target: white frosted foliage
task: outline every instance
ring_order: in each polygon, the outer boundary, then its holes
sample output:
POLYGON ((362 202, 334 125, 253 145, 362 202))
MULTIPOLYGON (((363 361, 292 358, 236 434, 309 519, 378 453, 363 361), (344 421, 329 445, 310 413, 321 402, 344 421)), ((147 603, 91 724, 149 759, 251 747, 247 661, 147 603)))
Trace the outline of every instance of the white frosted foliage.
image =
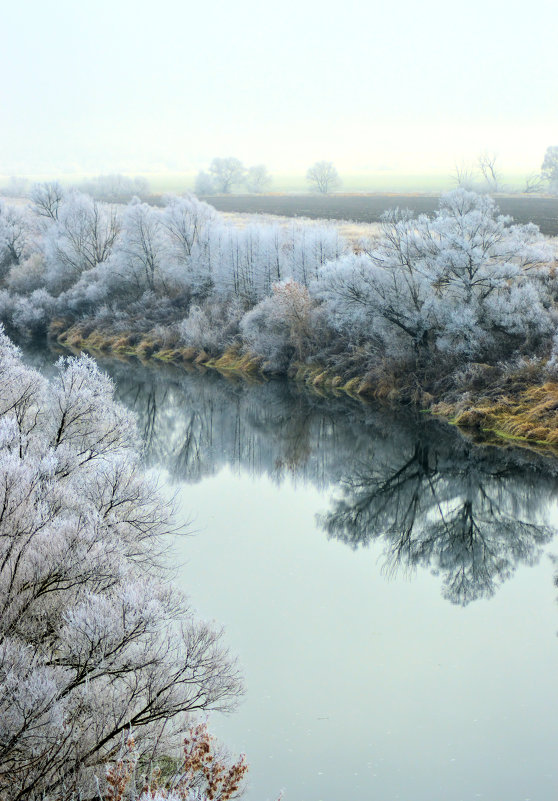
POLYGON ((103 775, 103 765, 118 748, 123 734, 132 726, 140 752, 170 749, 188 711, 225 706, 238 690, 237 671, 219 644, 219 633, 193 619, 183 598, 166 577, 161 555, 165 535, 172 529, 171 517, 155 486, 142 474, 133 417, 113 399, 112 383, 89 358, 60 360, 58 377, 50 383, 21 363, 17 349, 0 332, 0 796, 12 799, 72 798, 73 792, 90 793, 95 773, 103 775))

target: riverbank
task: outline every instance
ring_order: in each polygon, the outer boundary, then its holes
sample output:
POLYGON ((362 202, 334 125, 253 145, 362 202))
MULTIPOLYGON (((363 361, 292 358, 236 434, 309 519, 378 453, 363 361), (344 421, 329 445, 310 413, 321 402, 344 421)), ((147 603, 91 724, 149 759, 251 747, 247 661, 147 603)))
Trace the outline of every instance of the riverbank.
POLYGON ((441 401, 432 405, 431 411, 445 417, 460 428, 479 431, 492 435, 496 438, 552 447, 558 450, 558 383, 546 380, 544 383, 528 386, 515 394, 506 394, 504 389, 495 397, 482 396, 471 399, 465 404, 461 403, 454 404, 441 401))
POLYGON ((20 251, 6 254, 5 275, 0 285, 0 320, 14 339, 38 339, 46 336, 69 348, 209 367, 241 375, 286 375, 319 390, 402 404, 444 416, 464 430, 552 447, 558 440, 554 384, 558 379, 558 275, 555 245, 532 226, 512 225, 490 198, 459 189, 441 198, 433 218, 404 211, 389 211, 377 236, 342 238, 337 227, 301 224, 228 224, 215 210, 193 198, 170 198, 162 209, 135 202, 119 210, 85 196, 65 195, 46 185, 38 188, 27 216, 11 209, 12 236, 23 229, 26 237, 20 251))
POLYGON ((264 380, 273 375, 283 375, 320 393, 343 393, 362 401, 377 400, 393 404, 411 402, 423 411, 443 418, 474 438, 484 441, 506 442, 558 453, 558 383, 544 378, 544 360, 507 368, 479 365, 459 391, 435 394, 417 387, 413 397, 403 392, 393 383, 372 380, 371 376, 341 369, 335 370, 322 364, 293 362, 285 373, 270 370, 263 357, 243 351, 240 345, 233 346, 214 356, 206 351, 184 346, 170 336, 164 338, 155 332, 141 333, 130 332, 113 334, 86 327, 78 323, 66 327, 62 321, 53 321, 49 331, 49 340, 73 351, 137 358, 143 362, 162 362, 184 367, 195 365, 252 380, 257 376, 264 380))

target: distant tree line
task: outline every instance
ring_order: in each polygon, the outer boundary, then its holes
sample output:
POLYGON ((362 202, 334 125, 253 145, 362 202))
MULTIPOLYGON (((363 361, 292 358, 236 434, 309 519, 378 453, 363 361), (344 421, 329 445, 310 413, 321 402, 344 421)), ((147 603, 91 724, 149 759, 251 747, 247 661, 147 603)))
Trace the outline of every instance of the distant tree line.
MULTIPOLYGON (((239 159, 232 157, 213 159, 207 171, 202 171, 197 175, 195 183, 195 191, 197 195, 206 196, 214 194, 229 194, 236 188, 243 188, 248 192, 261 194, 268 191, 272 183, 272 179, 266 167, 262 164, 246 168, 239 159)), ((341 184, 341 180, 333 163, 328 161, 317 161, 309 168, 306 174, 306 180, 311 190, 323 194, 327 194, 339 188, 341 184)))
POLYGON ((216 157, 212 161, 207 171, 202 171, 197 175, 195 183, 195 191, 197 195, 228 194, 235 188, 243 188, 252 193, 262 193, 268 191, 273 181, 265 165, 261 164, 246 168, 240 160, 234 157, 216 157))
MULTIPOLYGON (((263 194, 270 190, 273 179, 264 163, 246 167, 240 159, 230 156, 214 158, 207 169, 199 172, 195 178, 194 189, 197 196, 210 196, 216 194, 229 194, 235 191, 263 194)), ((113 203, 128 203, 134 196, 149 202, 155 199, 147 179, 139 176, 133 178, 119 174, 106 174, 83 180, 69 186, 98 200, 113 203)), ((494 193, 512 191, 504 182, 497 153, 485 150, 471 163, 463 161, 455 163, 451 179, 456 186, 470 191, 494 193)), ((526 176, 520 191, 526 194, 533 194, 545 191, 558 195, 558 146, 549 146, 546 151, 540 170, 526 176)), ((331 161, 321 160, 313 163, 306 172, 306 181, 310 191, 322 194, 328 194, 340 189, 342 182, 336 167, 331 161)), ((0 195, 11 197, 28 197, 30 192, 30 181, 24 177, 12 176, 4 187, 0 188, 0 195)))
MULTIPOLYGON (((66 185, 66 191, 75 190, 89 195, 96 200, 112 203, 127 203, 134 197, 138 197, 143 200, 149 200, 153 195, 147 178, 137 176, 132 178, 121 174, 105 174, 66 185)), ((0 190, 0 194, 10 197, 29 198, 35 190, 35 184, 31 185, 28 179, 16 176, 12 176, 4 187, 0 190)), ((48 187, 61 186, 59 182, 48 182, 43 185, 48 187)))
MULTIPOLYGON (((504 184, 496 153, 485 151, 478 156, 475 163, 456 163, 452 177, 456 186, 472 191, 499 193, 497 192, 509 191, 504 184)), ((540 171, 531 173, 526 176, 520 191, 526 194, 534 194, 546 191, 552 194, 558 194, 558 146, 552 146, 547 148, 540 171)))

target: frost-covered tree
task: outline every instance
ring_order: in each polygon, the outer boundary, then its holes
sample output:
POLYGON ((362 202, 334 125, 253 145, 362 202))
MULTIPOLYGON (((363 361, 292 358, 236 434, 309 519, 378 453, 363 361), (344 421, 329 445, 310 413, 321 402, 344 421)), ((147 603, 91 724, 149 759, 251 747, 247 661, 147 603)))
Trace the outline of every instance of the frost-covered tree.
POLYGON ((185 260, 190 259, 195 251, 207 238, 207 230, 218 221, 218 216, 214 208, 206 203, 199 201, 193 196, 178 197, 170 196, 162 220, 163 227, 167 230, 173 244, 177 250, 177 258, 185 260))
POLYGON ((123 231, 121 239, 115 251, 111 270, 123 279, 123 283, 133 284, 140 293, 146 290, 155 291, 162 278, 161 268, 165 254, 165 236, 161 221, 160 211, 144 203, 137 202, 127 206, 123 219, 123 231))
POLYGON ((551 329, 551 320, 544 304, 544 290, 539 281, 542 266, 551 254, 534 225, 510 225, 511 220, 498 214, 492 198, 457 189, 442 198, 439 210, 432 220, 423 215, 415 219, 409 212, 393 211, 384 217, 383 234, 377 246, 367 255, 351 255, 327 266, 322 272, 314 291, 328 304, 337 326, 357 337, 375 339, 383 351, 397 357, 408 355, 421 362, 438 351, 454 357, 502 356, 527 342, 532 346, 551 329))
POLYGON ((22 363, 14 346, 0 333, 0 797, 13 801, 96 797, 94 779, 119 750, 123 735, 133 727, 139 755, 150 759, 171 749, 186 712, 224 706, 239 690, 237 671, 220 646, 217 632, 192 618, 180 593, 166 579, 161 555, 162 539, 172 528, 167 505, 141 470, 133 417, 113 399, 113 386, 89 358, 60 361, 58 377, 50 383, 22 363))
POLYGON ((456 160, 451 178, 456 187, 468 190, 469 191, 473 191, 477 181, 476 166, 464 161, 457 161, 456 160))
POLYGON ((66 194, 64 189, 58 181, 38 183, 32 186, 30 195, 35 213, 44 218, 55 221, 58 219, 58 212, 66 194))
POLYGON ((544 179, 548 181, 549 187, 552 192, 558 192, 558 146, 551 146, 547 148, 541 168, 541 173, 544 179))
POLYGON ((326 161, 317 161, 307 170, 306 179, 312 189, 322 194, 326 194, 340 187, 341 181, 338 172, 332 162, 326 161))
POLYGON ((272 179, 265 165, 261 164, 248 168, 246 176, 246 186, 249 192, 256 193, 263 193, 267 191, 271 185, 272 179))
POLYGON ((525 194, 535 194, 541 192, 543 188, 544 182, 543 176, 539 173, 534 172, 529 174, 525 177, 523 186, 521 190, 525 194))
POLYGON ((485 184, 489 191, 494 192, 500 191, 501 178, 499 169, 497 165, 497 156, 494 152, 485 151, 478 156, 478 163, 479 169, 484 179, 485 184))
POLYGON ((7 205, 0 201, 0 279, 6 275, 11 266, 20 264, 25 257, 30 254, 31 238, 31 228, 27 213, 25 209, 7 205))
POLYGON ((216 191, 225 194, 229 194, 232 190, 233 186, 242 184, 245 178, 246 170, 242 162, 238 159, 234 157, 229 157, 223 158, 217 157, 212 160, 209 169, 209 173, 213 181, 216 191))
POLYGON ((90 270, 107 261, 120 232, 120 219, 115 207, 92 200, 89 196, 78 193, 71 193, 58 208, 56 221, 50 226, 45 235, 44 246, 47 264, 47 288, 58 295, 77 281, 83 272, 90 270))

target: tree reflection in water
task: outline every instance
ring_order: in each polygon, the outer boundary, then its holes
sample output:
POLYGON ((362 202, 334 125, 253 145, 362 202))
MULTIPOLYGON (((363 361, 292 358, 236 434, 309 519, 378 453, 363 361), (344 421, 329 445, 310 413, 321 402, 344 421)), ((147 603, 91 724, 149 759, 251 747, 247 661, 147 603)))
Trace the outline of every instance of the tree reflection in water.
POLYGON ((327 398, 310 394, 291 383, 280 381, 246 383, 242 380, 228 380, 216 374, 107 362, 102 365, 114 378, 120 399, 136 411, 143 432, 148 464, 164 466, 177 481, 198 481, 226 466, 282 481, 287 476, 334 491, 330 510, 318 520, 329 536, 356 548, 376 541, 384 543, 385 568, 390 573, 424 567, 441 576, 444 596, 454 603, 464 605, 477 598, 490 597, 520 564, 534 564, 555 532, 549 521, 557 490, 558 461, 519 449, 475 446, 449 426, 401 409, 392 411, 353 402, 346 398, 327 398))
POLYGON ((391 454, 389 460, 352 470, 342 481, 343 494, 321 521, 328 534, 354 547, 382 539, 385 543, 386 568, 391 571, 425 566, 442 577, 444 596, 454 603, 464 605, 478 598, 492 596, 499 585, 510 577, 519 564, 533 564, 538 560, 544 544, 552 538, 555 530, 546 522, 551 503, 556 490, 555 478, 543 476, 524 455, 493 448, 480 448, 463 441, 453 432, 443 432, 423 425, 405 451, 391 454))

